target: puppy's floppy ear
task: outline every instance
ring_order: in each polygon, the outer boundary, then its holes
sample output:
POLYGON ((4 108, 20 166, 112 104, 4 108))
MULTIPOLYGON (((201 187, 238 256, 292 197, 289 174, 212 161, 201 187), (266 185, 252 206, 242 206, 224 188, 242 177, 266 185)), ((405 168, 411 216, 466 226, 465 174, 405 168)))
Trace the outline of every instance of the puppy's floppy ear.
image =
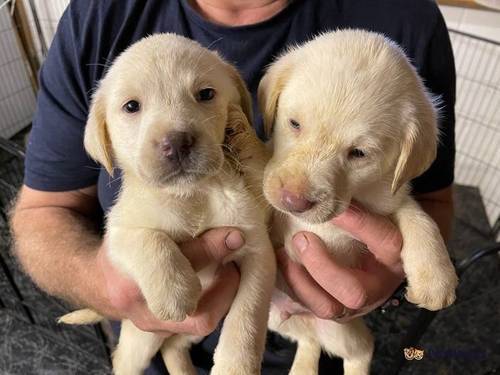
POLYGON ((93 96, 88 118, 85 129, 84 140, 84 145, 87 152, 93 159, 103 165, 107 172, 111 175, 113 170, 112 159, 111 142, 108 131, 106 121, 106 106, 103 92, 100 87, 93 96))
POLYGON ((437 123, 437 114, 431 100, 424 94, 408 107, 403 115, 403 120, 406 126, 403 132, 399 156, 395 170, 391 189, 393 194, 405 183, 420 175, 429 168, 436 157, 437 151, 438 128, 437 123))
POLYGON ((265 135, 268 139, 271 136, 276 115, 279 97, 284 87, 292 69, 291 53, 289 53, 272 64, 267 70, 267 71, 261 80, 258 89, 258 96, 259 108, 263 117, 265 135))
POLYGON ((240 97, 240 105, 243 111, 246 116, 249 123, 252 124, 253 122, 252 99, 245 82, 239 73, 236 68, 229 64, 227 64, 227 68, 230 76, 234 83, 236 87, 240 97))

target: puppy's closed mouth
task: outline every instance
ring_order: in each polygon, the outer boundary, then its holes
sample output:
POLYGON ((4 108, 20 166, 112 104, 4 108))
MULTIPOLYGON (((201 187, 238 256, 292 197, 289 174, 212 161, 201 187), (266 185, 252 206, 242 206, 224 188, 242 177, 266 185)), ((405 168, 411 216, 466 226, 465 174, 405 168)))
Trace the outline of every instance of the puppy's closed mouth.
POLYGON ((192 183, 196 182, 201 176, 201 173, 187 169, 188 168, 179 167, 175 169, 167 172, 163 168, 160 173, 156 173, 151 175, 146 170, 139 169, 138 173, 145 182, 149 181, 149 184, 160 187, 165 186, 181 184, 192 183))
POLYGON ((282 204, 279 205, 279 209, 284 212, 294 216, 312 224, 318 224, 326 222, 342 214, 346 210, 350 203, 333 199, 324 198, 322 199, 308 201, 307 205, 303 207, 303 210, 293 210, 282 204))
POLYGON ((327 222, 338 216, 344 212, 344 209, 336 209, 327 213, 328 209, 318 206, 317 208, 301 213, 291 213, 295 216, 303 220, 312 224, 318 224, 327 222))
POLYGON ((187 162, 182 162, 174 169, 169 171, 158 178, 159 184, 164 185, 194 183, 205 177, 213 175, 217 173, 221 166, 221 163, 202 163, 186 161, 187 162))
POLYGON ((161 184, 172 184, 182 182, 194 182, 200 178, 204 175, 198 171, 191 170, 183 168, 184 167, 179 167, 179 168, 163 176, 159 179, 161 184))

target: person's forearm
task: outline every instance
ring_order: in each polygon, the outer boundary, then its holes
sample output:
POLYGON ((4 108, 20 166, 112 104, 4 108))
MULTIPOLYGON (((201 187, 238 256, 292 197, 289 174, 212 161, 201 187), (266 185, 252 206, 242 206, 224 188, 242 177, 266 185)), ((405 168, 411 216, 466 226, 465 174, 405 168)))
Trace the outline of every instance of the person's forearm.
POLYGON ((32 278, 38 286, 50 294, 67 300, 81 306, 98 307, 107 303, 103 299, 104 281, 96 262, 96 256, 101 240, 97 232, 91 225, 89 220, 83 215, 68 208, 54 207, 41 207, 37 208, 17 208, 14 212, 11 219, 11 226, 14 237, 14 251, 24 269, 32 278))
POLYGON ((446 243, 448 243, 451 237, 453 221, 454 211, 452 187, 449 187, 436 192, 418 195, 416 197, 417 200, 426 213, 432 217, 437 224, 446 243))

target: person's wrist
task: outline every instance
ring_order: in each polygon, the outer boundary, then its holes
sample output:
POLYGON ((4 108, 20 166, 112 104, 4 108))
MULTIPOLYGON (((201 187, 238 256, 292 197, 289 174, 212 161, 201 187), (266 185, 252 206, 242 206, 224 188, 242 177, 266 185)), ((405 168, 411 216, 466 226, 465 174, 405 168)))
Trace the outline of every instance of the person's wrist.
POLYGON ((86 261, 85 270, 81 271, 85 278, 84 283, 84 287, 81 288, 83 294, 82 299, 85 301, 83 305, 91 308, 104 316, 114 319, 122 319, 124 315, 112 302, 108 287, 108 282, 106 278, 105 255, 106 257, 105 250, 103 241, 101 239, 88 254, 86 261))

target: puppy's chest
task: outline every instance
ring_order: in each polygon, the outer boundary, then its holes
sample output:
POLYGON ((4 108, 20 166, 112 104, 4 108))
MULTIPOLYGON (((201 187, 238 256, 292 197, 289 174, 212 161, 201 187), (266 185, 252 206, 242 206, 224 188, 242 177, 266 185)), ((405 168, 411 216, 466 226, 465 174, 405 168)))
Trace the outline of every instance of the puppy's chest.
POLYGON ((253 228, 257 225, 265 225, 265 217, 264 210, 241 181, 235 180, 232 184, 227 183, 213 182, 206 185, 204 190, 198 192, 187 198, 172 200, 162 206, 164 215, 156 216, 160 221, 157 226, 169 234, 174 241, 184 241, 197 236, 208 229, 223 226, 236 226, 244 230, 253 228))
POLYGON ((160 215, 156 215, 156 221, 152 226, 165 232, 176 242, 186 241, 196 236, 203 231, 204 224, 206 221, 207 211, 209 205, 205 197, 201 194, 196 194, 187 198, 179 199, 172 199, 156 208, 163 213, 160 215))
POLYGON ((206 213, 202 225, 205 229, 213 227, 232 225, 243 229, 248 228, 252 228, 258 225, 265 225, 266 220, 264 207, 262 205, 250 191, 241 178, 235 178, 230 182, 225 182, 219 181, 208 187, 206 193, 206 202, 207 206, 206 213))
POLYGON ((292 239, 295 234, 302 231, 311 232, 318 236, 325 244, 333 258, 339 263, 345 266, 353 267, 357 265, 362 252, 366 251, 366 246, 354 238, 346 232, 330 223, 316 224, 311 224, 303 222, 294 217, 280 215, 280 219, 273 218, 273 237, 281 239, 290 257, 296 261, 299 261, 292 244, 292 239))

